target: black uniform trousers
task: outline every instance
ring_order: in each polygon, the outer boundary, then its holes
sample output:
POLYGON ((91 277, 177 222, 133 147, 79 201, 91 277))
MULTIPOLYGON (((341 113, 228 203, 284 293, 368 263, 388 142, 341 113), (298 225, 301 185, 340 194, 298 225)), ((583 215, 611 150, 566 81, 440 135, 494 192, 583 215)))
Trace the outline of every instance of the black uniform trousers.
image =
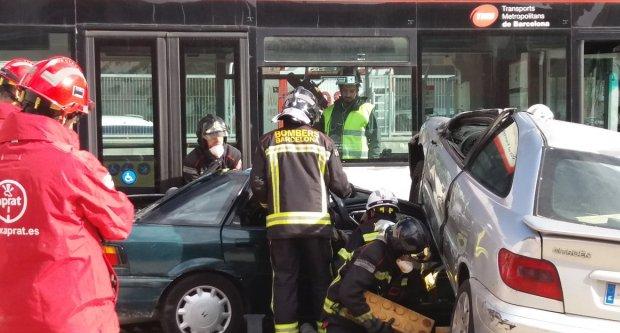
POLYGON ((330 264, 332 253, 330 239, 326 238, 313 237, 308 238, 275 239, 269 240, 271 262, 273 273, 273 288, 272 309, 274 313, 274 321, 276 325, 276 332, 278 332, 278 324, 298 323, 298 287, 309 289, 311 297, 310 318, 313 322, 319 322, 326 293, 332 278, 330 264), (311 287, 298 285, 300 266, 304 267, 302 271, 307 273, 311 283, 311 287))

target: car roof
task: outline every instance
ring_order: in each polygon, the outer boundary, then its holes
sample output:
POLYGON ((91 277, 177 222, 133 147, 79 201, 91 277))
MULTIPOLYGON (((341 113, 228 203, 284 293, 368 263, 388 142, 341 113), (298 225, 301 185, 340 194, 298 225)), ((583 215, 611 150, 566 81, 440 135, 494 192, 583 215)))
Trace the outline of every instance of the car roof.
POLYGON ((551 147, 562 149, 594 153, 616 157, 620 157, 620 133, 587 125, 551 119, 542 119, 523 112, 522 114, 526 114, 531 117, 545 137, 547 145, 551 147))

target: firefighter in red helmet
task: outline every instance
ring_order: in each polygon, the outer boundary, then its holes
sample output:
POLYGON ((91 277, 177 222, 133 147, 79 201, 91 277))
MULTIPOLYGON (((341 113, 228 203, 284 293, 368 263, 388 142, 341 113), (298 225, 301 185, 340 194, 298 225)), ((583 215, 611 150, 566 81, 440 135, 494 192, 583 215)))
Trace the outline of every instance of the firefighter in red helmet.
POLYGON ((122 240, 128 236, 133 221, 134 209, 124 194, 115 190, 111 175, 92 154, 75 149, 72 128, 81 115, 88 113, 90 103, 87 83, 79 66, 71 59, 64 57, 53 57, 36 64, 21 82, 20 104, 23 111, 10 114, 0 134, 0 203, 0 224, 5 235, 0 243, 0 285, 6 286, 0 298, 0 326, 3 332, 119 332, 119 326, 115 308, 116 290, 114 272, 104 257, 101 243, 105 240, 122 240))
POLYGON ((19 92, 18 85, 21 80, 32 67, 33 63, 29 60, 22 58, 16 58, 7 62, 0 70, 0 127, 10 113, 20 111, 20 108, 16 105, 17 95, 19 92))

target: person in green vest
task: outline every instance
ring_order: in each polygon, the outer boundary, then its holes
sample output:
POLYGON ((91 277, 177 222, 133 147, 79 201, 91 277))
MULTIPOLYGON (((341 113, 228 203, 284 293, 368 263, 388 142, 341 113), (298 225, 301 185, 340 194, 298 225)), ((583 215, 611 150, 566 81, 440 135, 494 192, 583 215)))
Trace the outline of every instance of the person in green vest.
POLYGON ((326 108, 316 127, 332 139, 341 153, 342 159, 359 159, 378 158, 380 154, 379 135, 377 121, 373 111, 375 106, 366 102, 366 98, 358 96, 361 80, 359 72, 353 68, 345 68, 338 80, 338 84, 341 96, 334 104, 326 108))

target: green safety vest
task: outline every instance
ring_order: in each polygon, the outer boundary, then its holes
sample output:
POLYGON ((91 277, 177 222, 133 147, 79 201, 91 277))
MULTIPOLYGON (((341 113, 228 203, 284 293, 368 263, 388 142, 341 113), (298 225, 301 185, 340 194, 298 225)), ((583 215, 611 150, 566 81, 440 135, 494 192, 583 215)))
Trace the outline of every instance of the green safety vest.
MULTIPOLYGON (((341 154, 343 159, 363 159, 368 158, 368 144, 366 136, 365 129, 369 122, 370 116, 374 106, 369 103, 363 103, 359 108, 350 110, 347 115, 342 133, 342 150, 341 154)), ((325 109, 323 113, 324 119, 324 133, 330 135, 331 116, 332 116, 334 105, 332 104, 325 109)))

